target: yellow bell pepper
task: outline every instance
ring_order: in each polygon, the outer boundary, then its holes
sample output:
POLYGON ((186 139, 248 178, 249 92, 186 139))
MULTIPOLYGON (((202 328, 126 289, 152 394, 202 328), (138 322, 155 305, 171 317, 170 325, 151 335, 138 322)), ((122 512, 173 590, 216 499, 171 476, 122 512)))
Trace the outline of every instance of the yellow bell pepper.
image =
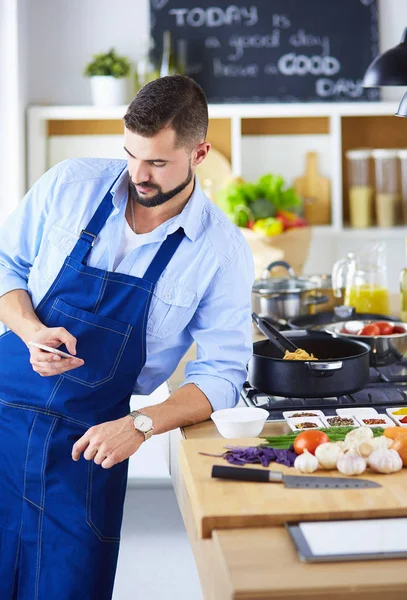
POLYGON ((252 229, 257 232, 269 236, 280 235, 283 231, 284 228, 281 220, 271 217, 263 219, 260 219, 255 222, 252 229))

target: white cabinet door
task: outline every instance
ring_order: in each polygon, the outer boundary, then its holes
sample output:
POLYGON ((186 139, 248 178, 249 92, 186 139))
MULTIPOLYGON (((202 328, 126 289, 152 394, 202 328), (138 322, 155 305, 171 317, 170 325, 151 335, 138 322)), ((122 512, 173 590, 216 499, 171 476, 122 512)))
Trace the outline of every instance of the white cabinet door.
MULTIPOLYGON (((169 466, 169 433, 155 435, 144 443, 143 443, 139 449, 129 460, 129 466, 128 479, 129 485, 140 483, 144 481, 151 484, 170 481, 169 466)), ((158 404, 169 398, 170 390, 168 384, 164 382, 155 392, 148 396, 141 396, 133 395, 130 402, 131 410, 137 410, 149 405, 158 404)))

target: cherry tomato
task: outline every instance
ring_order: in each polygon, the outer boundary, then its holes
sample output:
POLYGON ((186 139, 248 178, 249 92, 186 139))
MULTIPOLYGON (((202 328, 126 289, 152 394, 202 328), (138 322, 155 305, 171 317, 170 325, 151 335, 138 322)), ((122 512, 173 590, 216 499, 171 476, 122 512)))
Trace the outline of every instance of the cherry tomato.
POLYGON ((393 334, 399 334, 403 333, 404 334, 407 332, 406 328, 400 325, 395 325, 393 328, 393 334))
POLYGON ((311 454, 314 454, 317 447, 321 444, 330 441, 328 436, 325 433, 318 430, 309 430, 300 433, 296 438, 294 442, 294 449, 297 454, 302 454, 306 448, 311 454))
POLYGON ((380 322, 373 323, 380 329, 380 335, 389 335, 393 334, 393 331, 394 327, 390 322, 382 321, 380 322))
POLYGON ((368 325, 367 325, 361 330, 360 335, 369 336, 376 336, 380 335, 380 328, 375 324, 370 324, 368 325))

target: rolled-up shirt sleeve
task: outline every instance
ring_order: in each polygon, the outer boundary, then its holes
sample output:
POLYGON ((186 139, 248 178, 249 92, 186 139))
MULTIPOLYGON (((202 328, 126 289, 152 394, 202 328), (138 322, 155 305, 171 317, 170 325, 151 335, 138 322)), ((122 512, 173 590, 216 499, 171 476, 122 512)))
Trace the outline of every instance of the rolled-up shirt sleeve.
POLYGON ((214 410, 233 407, 238 403, 240 393, 247 374, 247 364, 252 354, 251 305, 251 291, 254 279, 254 271, 252 253, 244 240, 231 261, 223 269, 219 269, 202 299, 195 314, 188 327, 191 335, 197 345, 197 359, 189 362, 185 370, 185 381, 181 384, 193 383, 205 394, 214 410))
POLYGON ((53 189, 56 184, 58 171, 61 164, 52 168, 35 183, 25 196, 17 208, 7 219, 0 229, 0 297, 9 292, 16 289, 28 289, 27 283, 30 269, 37 255, 41 241, 46 217, 53 194, 53 189))

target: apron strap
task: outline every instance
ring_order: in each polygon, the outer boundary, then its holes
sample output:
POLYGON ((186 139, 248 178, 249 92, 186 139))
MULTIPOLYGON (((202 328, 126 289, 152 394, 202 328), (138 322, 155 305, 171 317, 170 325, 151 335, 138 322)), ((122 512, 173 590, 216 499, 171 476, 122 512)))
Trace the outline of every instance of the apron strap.
POLYGON ((184 230, 180 227, 177 231, 167 237, 165 241, 161 245, 144 275, 143 278, 155 285, 170 261, 185 236, 184 230))
POLYGON ((106 222, 114 207, 112 201, 112 196, 111 191, 113 187, 122 174, 127 169, 127 165, 119 174, 113 182, 86 227, 81 233, 77 242, 70 254, 70 256, 83 264, 85 264, 87 257, 95 243, 96 239, 106 222))

